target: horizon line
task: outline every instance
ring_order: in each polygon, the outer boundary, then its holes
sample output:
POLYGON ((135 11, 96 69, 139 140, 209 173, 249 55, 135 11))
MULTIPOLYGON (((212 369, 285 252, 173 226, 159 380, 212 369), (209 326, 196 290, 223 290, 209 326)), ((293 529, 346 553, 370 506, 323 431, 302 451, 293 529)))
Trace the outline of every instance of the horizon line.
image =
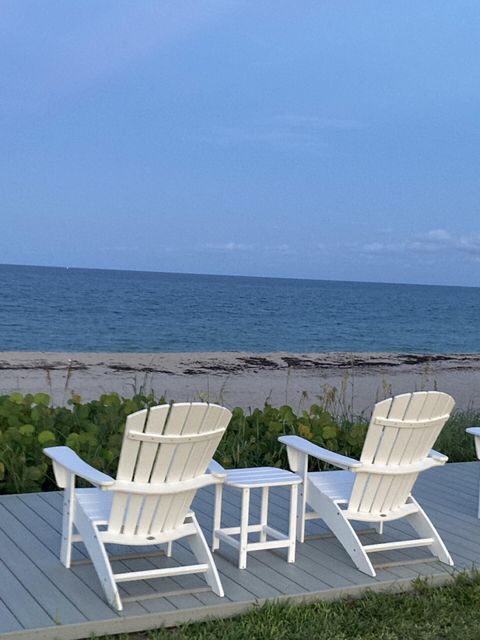
POLYGON ((359 284, 411 286, 430 287, 473 288, 480 288, 479 286, 462 284, 446 284, 416 283, 385 281, 373 281, 306 277, 284 276, 271 276, 217 273, 205 273, 161 271, 150 269, 137 269, 133 268, 127 269, 99 267, 85 267, 58 265, 44 265, 30 264, 8 263, 0 263, 0 267, 11 267, 67 270, 108 271, 134 273, 142 273, 170 275, 179 275, 211 277, 238 278, 266 279, 273 280, 291 280, 340 283, 359 284))

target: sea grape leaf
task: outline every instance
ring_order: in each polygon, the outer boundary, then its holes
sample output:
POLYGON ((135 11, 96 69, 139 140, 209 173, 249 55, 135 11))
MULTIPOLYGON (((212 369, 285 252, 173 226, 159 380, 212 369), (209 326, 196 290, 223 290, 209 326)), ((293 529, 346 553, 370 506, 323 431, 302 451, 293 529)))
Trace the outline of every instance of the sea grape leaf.
POLYGON ((25 424, 20 427, 19 426, 19 431, 22 435, 29 436, 33 435, 35 431, 35 427, 33 425, 29 424, 25 424))
POLYGON ((336 426, 332 425, 328 425, 324 427, 322 431, 322 435, 325 440, 330 440, 336 437, 338 430, 336 426))
POLYGON ((48 406, 50 401, 50 397, 48 394, 44 393, 35 393, 33 397, 34 403, 38 405, 48 406))
POLYGON ((56 438, 54 433, 48 430, 45 430, 38 434, 38 440, 41 445, 44 445, 48 443, 54 443, 56 438))

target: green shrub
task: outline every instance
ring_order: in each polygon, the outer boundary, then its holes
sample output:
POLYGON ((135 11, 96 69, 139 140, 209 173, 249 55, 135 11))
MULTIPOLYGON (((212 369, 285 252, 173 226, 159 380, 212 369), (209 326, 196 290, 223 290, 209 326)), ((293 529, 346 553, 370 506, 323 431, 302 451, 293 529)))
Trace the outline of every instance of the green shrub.
POLYGON ((322 407, 315 404, 297 416, 287 404, 276 409, 266 402, 263 409, 256 409, 248 415, 239 407, 233 409, 233 418, 218 448, 216 457, 220 463, 227 467, 274 466, 288 468, 285 446, 277 442, 280 435, 299 435, 331 450, 354 456, 359 456, 366 431, 367 423, 360 419, 354 423, 346 421, 335 421, 334 417, 322 407))
POLYGON ((45 446, 68 445, 90 464, 107 473, 115 473, 126 416, 140 409, 156 404, 160 401, 150 396, 137 395, 131 399, 124 399, 114 393, 101 396, 99 400, 83 403, 77 395, 69 401, 69 407, 51 407, 49 395, 43 393, 25 395, 14 393, 8 396, 0 396, 0 493, 15 493, 55 489, 49 461, 41 451, 45 446))
MULTIPOLYGON (((109 474, 115 474, 127 415, 144 408, 165 402, 165 398, 155 398, 153 394, 138 394, 131 398, 124 398, 115 393, 102 395, 98 400, 82 403, 80 397, 74 396, 66 407, 51 407, 49 395, 42 393, 25 395, 14 393, 8 396, 0 396, 0 493, 17 493, 55 489, 55 484, 49 461, 41 451, 45 446, 65 445, 71 447, 86 461, 96 468, 109 474)), ((247 413, 240 408, 234 408, 231 422, 216 454, 216 459, 226 467, 269 466, 288 467, 285 447, 278 442, 279 435, 299 435, 331 450, 358 458, 361 451, 368 423, 363 417, 355 418, 345 413, 336 417, 330 404, 324 402, 330 411, 320 404, 313 404, 310 409, 297 415, 290 406, 274 407, 267 403, 263 408, 247 413)), ((480 412, 469 411, 452 415, 435 446, 453 461, 474 460, 473 438, 465 434, 465 427, 480 422, 480 412)), ((312 459, 312 469, 320 465, 312 459)))

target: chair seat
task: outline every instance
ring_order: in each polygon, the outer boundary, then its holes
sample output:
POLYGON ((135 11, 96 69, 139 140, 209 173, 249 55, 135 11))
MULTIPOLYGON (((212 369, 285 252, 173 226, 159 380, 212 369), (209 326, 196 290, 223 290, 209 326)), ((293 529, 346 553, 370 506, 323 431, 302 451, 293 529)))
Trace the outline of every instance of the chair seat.
POLYGON ((332 471, 312 472, 308 474, 309 483, 332 500, 339 503, 348 503, 351 495, 352 489, 356 474, 349 471, 339 470, 341 471, 332 471))
POLYGON ((77 489, 75 493, 77 501, 82 507, 86 515, 93 521, 108 521, 110 515, 113 497, 113 493, 104 491, 94 488, 87 488, 85 489, 77 489))
MULTIPOLYGON (((88 488, 84 489, 76 489, 76 498, 78 502, 82 507, 86 515, 93 521, 97 523, 102 522, 108 522, 111 510, 113 497, 113 493, 109 492, 105 492, 95 488, 88 488)), ((189 511, 186 516, 187 517, 193 515, 193 511, 189 511)))

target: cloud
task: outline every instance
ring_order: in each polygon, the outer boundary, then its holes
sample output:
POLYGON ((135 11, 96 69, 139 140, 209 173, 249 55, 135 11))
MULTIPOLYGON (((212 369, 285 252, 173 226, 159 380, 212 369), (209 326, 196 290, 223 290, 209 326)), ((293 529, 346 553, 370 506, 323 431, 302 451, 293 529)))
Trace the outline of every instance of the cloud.
POLYGON ((356 120, 336 118, 331 118, 290 114, 292 115, 275 115, 268 119, 244 126, 216 126, 209 131, 194 138, 200 141, 224 146, 235 145, 256 145, 260 144, 281 147, 308 147, 327 151, 327 133, 353 130, 365 128, 364 124, 356 120))
POLYGON ((280 147, 303 147, 307 146, 327 149, 326 144, 315 135, 306 132, 294 131, 271 125, 259 125, 248 127, 232 127, 218 126, 213 128, 210 132, 194 137, 195 140, 221 146, 255 145, 259 144, 280 147))
POLYGON ((360 250, 368 254, 374 254, 393 253, 391 252, 397 253, 405 251, 408 243, 375 242, 367 243, 368 244, 361 245, 360 250))
POLYGON ((201 245, 201 248, 210 250, 226 252, 234 252, 251 251, 254 249, 254 245, 233 242, 233 241, 222 243, 208 243, 201 245))
POLYGON ((298 114, 286 114, 275 117, 277 121, 293 128, 313 130, 325 129, 344 130, 353 130, 366 128, 366 124, 354 119, 311 116, 298 114))
POLYGON ((271 245, 259 245, 249 244, 231 241, 226 242, 212 243, 206 243, 199 246, 200 250, 204 250, 220 252, 247 252, 258 251, 264 254, 287 256, 292 256, 298 254, 297 249, 286 243, 271 245))
POLYGON ((379 254, 397 254, 401 253, 410 254, 453 254, 462 255, 468 257, 480 258, 480 233, 462 234, 454 234, 443 229, 432 229, 423 234, 419 234, 413 237, 399 241, 379 242, 368 243, 360 246, 359 250, 364 253, 372 255, 379 254))
POLYGON ((435 242, 449 242, 452 238, 452 234, 442 229, 435 229, 427 232, 423 237, 428 240, 435 242))
POLYGON ((284 255, 291 255, 296 253, 296 250, 294 249, 289 245, 284 243, 279 245, 272 248, 274 252, 277 252, 284 255))

